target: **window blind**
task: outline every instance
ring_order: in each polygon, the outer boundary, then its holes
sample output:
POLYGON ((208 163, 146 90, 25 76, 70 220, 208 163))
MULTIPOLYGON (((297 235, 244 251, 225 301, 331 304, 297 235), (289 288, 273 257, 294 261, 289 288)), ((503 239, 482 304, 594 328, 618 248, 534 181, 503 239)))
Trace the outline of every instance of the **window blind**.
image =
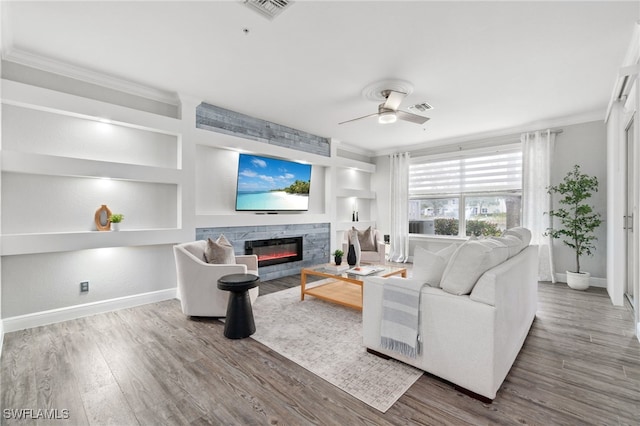
POLYGON ((521 190, 522 184, 522 149, 515 149, 491 154, 467 156, 452 158, 439 158, 431 161, 427 159, 410 165, 409 174, 409 196, 414 196, 498 192, 521 190))

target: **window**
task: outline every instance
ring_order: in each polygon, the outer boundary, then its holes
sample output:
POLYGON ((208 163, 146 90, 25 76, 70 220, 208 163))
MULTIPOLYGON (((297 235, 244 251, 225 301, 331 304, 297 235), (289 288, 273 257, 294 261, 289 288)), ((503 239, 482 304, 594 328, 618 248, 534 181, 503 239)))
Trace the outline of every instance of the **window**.
POLYGON ((413 159, 410 166, 409 183, 409 209, 410 233, 421 234, 467 236, 474 235, 478 236, 498 235, 505 229, 520 225, 522 174, 522 154, 520 145, 496 148, 489 153, 462 156, 458 153, 413 159))

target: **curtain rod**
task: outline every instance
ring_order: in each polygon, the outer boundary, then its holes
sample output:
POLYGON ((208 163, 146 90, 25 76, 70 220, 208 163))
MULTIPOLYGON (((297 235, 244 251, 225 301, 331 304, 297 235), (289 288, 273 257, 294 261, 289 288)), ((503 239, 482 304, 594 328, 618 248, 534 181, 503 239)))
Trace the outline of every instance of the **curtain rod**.
MULTIPOLYGON (((559 134, 563 133, 563 129, 552 129, 551 128, 550 133, 559 134)), ((522 132, 524 133, 531 134, 536 133, 536 131, 531 131, 527 132, 522 132)), ((547 131, 545 130, 540 130, 541 133, 545 133, 547 131)))

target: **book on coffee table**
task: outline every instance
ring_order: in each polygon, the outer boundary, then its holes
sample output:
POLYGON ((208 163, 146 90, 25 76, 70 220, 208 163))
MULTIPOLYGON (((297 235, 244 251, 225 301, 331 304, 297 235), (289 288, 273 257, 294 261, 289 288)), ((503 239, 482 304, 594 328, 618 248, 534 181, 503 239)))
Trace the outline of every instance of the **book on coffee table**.
POLYGON ((349 274, 360 275, 364 276, 373 274, 377 272, 379 272, 385 269, 384 267, 376 266, 361 266, 359 267, 355 267, 347 270, 346 272, 349 274))
POLYGON ((324 269, 331 273, 341 273, 346 271, 350 268, 349 265, 345 264, 341 265, 330 264, 326 265, 325 265, 324 269))

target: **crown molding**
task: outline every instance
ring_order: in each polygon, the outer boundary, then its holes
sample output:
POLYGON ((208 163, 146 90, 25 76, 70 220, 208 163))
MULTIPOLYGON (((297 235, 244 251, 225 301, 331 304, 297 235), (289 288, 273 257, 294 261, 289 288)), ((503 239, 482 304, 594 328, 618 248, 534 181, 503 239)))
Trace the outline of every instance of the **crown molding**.
POLYGON ((351 145, 347 143, 341 141, 337 141, 339 142, 338 149, 365 156, 370 157, 374 157, 376 156, 376 152, 351 145))
POLYGON ((133 82, 99 72, 35 54, 19 49, 12 48, 2 52, 2 59, 6 61, 33 68, 100 86, 159 102, 172 105, 179 105, 180 101, 177 94, 150 87, 142 84, 133 82))
MULTIPOLYGON (((466 135, 445 139, 436 140, 408 146, 401 147, 403 152, 422 151, 448 145, 464 144, 489 139, 502 139, 516 137, 519 139, 521 133, 530 132, 545 129, 579 124, 596 121, 603 121, 603 112, 604 108, 570 116, 568 116, 532 122, 514 127, 473 134, 466 135)), ((377 156, 382 156, 392 154, 399 151, 396 149, 388 149, 375 152, 377 156)))

